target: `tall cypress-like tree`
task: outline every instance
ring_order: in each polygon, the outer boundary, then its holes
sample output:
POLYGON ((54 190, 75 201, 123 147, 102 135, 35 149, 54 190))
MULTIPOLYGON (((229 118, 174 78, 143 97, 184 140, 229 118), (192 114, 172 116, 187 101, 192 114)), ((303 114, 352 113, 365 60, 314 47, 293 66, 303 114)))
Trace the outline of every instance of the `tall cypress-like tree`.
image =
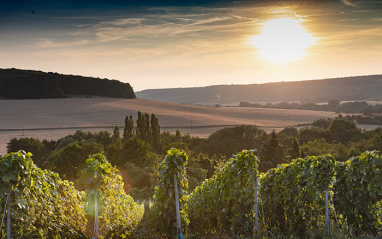
POLYGON ((113 131, 113 141, 116 142, 120 142, 121 140, 120 134, 119 127, 116 125, 113 131))
POLYGON ((133 132, 134 126, 134 122, 132 116, 130 115, 131 116, 126 116, 125 119, 125 124, 123 137, 125 141, 126 140, 133 137, 134 135, 134 130, 133 132))
POLYGON ((301 157, 301 152, 300 145, 297 138, 294 138, 292 142, 292 147, 289 151, 290 159, 296 159, 301 157))
POLYGON ((283 163, 285 159, 285 157, 283 149, 277 138, 277 136, 274 130, 273 130, 268 141, 264 144, 263 148, 259 151, 260 165, 259 169, 261 170, 259 171, 265 172, 271 168, 275 168, 279 164, 283 163))
POLYGON ((141 113, 143 112, 138 111, 138 118, 136 122, 137 124, 136 132, 136 136, 141 139, 144 140, 144 114, 141 113))
POLYGON ((143 138, 146 142, 151 143, 151 134, 150 119, 150 115, 147 113, 145 113, 144 116, 144 138, 143 138))
POLYGON ((175 139, 174 138, 175 142, 182 142, 181 134, 179 130, 179 129, 176 130, 175 139))
POLYGON ((153 112, 151 115, 151 125, 152 143, 154 148, 158 150, 160 149, 160 128, 159 121, 155 114, 153 112))

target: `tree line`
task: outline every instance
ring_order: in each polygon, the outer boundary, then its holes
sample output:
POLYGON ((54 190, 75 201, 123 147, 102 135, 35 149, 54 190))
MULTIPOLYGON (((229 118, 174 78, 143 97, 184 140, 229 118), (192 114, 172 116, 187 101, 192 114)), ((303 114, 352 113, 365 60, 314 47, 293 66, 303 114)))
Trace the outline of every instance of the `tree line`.
POLYGON ((0 97, 10 99, 32 99, 55 98, 64 98, 79 95, 87 97, 102 96, 106 97, 125 98, 132 99, 136 98, 135 93, 129 83, 125 83, 115 80, 104 79, 92 77, 86 77, 80 76, 59 74, 59 73, 37 71, 31 70, 23 70, 11 68, 12 69, 0 69, 0 97))
POLYGON ((21 149, 32 153, 35 163, 40 167, 58 172, 61 178, 76 182, 88 156, 99 153, 104 154, 113 166, 119 169, 124 179, 125 191, 129 193, 135 198, 151 198, 158 178, 158 166, 168 150, 172 148, 183 149, 189 157, 187 168, 190 192, 208 178, 212 177, 224 164, 233 155, 245 149, 256 149, 255 153, 260 160, 259 171, 265 172, 281 163, 288 163, 293 159, 301 157, 314 156, 330 153, 339 161, 344 161, 367 150, 382 150, 382 128, 366 131, 358 129, 353 121, 340 116, 334 119, 320 119, 315 121, 309 126, 298 129, 294 127, 287 127, 279 132, 273 131, 269 133, 253 125, 242 125, 224 128, 213 133, 207 138, 192 137, 188 134, 182 134, 178 129, 174 134, 166 131, 161 132, 158 118, 153 114, 139 112, 135 118, 131 115, 126 116, 124 129, 120 131, 119 127, 115 126, 113 132, 103 131, 92 133, 79 130, 72 134, 57 140, 41 140, 34 138, 12 138, 7 145, 8 152, 15 152, 21 149))
POLYGON ((312 110, 317 111, 329 111, 338 113, 342 113, 353 114, 348 116, 347 115, 348 119, 355 120, 361 124, 371 124, 382 125, 382 115, 381 117, 382 109, 382 104, 371 105, 364 101, 348 102, 342 102, 338 100, 331 100, 326 104, 304 103, 291 103, 287 102, 260 104, 258 103, 240 102, 239 107, 269 108, 286 109, 312 110))

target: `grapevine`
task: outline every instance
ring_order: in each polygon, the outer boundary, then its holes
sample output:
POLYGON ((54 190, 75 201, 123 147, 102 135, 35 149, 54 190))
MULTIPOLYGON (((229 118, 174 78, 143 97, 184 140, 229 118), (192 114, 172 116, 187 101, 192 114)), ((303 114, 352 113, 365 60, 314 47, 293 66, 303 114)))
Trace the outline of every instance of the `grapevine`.
POLYGON ((194 190, 189 197, 188 202, 188 213, 190 220, 190 228, 194 233, 209 234, 214 234, 223 231, 229 231, 236 227, 236 231, 241 234, 252 230, 254 223, 253 217, 254 195, 254 188, 255 178, 258 174, 258 161, 255 155, 250 151, 245 150, 230 159, 224 167, 216 174, 194 190))
MULTIPOLYGON (((11 229, 13 238, 86 238, 84 234, 87 220, 85 214, 83 199, 84 194, 74 189, 73 184, 65 180, 60 179, 57 173, 39 169, 32 161, 32 154, 19 151, 20 152, 7 154, 1 159, 0 164, 1 179, 0 184, 0 200, 1 202, 0 211, 3 211, 4 202, 6 201, 7 193, 12 192, 11 213, 12 220, 11 229)), ((3 237, 5 234, 4 228, 1 228, 3 237)))
POLYGON ((144 208, 134 202, 133 198, 124 192, 122 178, 117 174, 118 170, 111 165, 102 154, 94 154, 86 161, 86 165, 80 176, 79 185, 85 188, 86 196, 86 210, 89 220, 88 231, 92 231, 95 213, 94 200, 96 196, 99 203, 99 214, 101 238, 125 238, 130 235, 137 226, 143 216, 144 208))
POLYGON ((371 152, 366 152, 357 157, 353 157, 341 165, 337 182, 334 188, 336 193, 334 199, 335 204, 339 213, 341 213, 351 227, 359 234, 363 232, 371 232, 375 234, 382 231, 382 223, 380 214, 382 210, 381 206, 382 194, 382 156, 377 152, 373 151, 371 152))
POLYGON ((325 220, 323 210, 325 207, 325 203, 323 195, 335 182, 336 171, 338 164, 331 155, 327 155, 317 157, 311 156, 304 159, 301 158, 293 160, 290 164, 283 164, 274 169, 271 169, 260 178, 260 190, 262 197, 265 217, 264 220, 268 229, 276 229, 288 234, 297 234, 303 238, 307 230, 313 230, 318 228, 325 220))
POLYGON ((155 188, 154 201, 151 210, 151 218, 154 226, 157 230, 159 234, 168 236, 169 237, 176 235, 177 231, 176 224, 176 207, 175 200, 174 179, 174 175, 176 176, 178 189, 181 221, 183 226, 187 226, 189 222, 187 217, 185 204, 186 200, 186 194, 188 186, 188 180, 187 180, 185 167, 187 163, 188 156, 185 152, 178 149, 173 148, 168 151, 164 159, 159 166, 159 182, 155 188))

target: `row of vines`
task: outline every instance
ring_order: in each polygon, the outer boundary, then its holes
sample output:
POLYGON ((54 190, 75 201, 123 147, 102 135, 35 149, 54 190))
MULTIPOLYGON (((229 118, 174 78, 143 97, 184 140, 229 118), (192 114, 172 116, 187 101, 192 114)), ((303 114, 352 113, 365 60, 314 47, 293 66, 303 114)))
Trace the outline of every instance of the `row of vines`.
MULTIPOLYGON (((366 152, 345 162, 338 162, 332 155, 316 156, 295 159, 290 164, 283 164, 260 175, 258 169, 259 160, 253 151, 244 150, 231 158, 219 172, 196 188, 191 194, 187 194, 188 184, 186 170, 188 155, 179 149, 170 149, 159 167, 159 177, 150 211, 151 221, 160 236, 171 238, 180 234, 179 225, 186 235, 195 235, 199 238, 210 235, 234 234, 241 236, 252 235, 255 227, 255 201, 259 201, 262 207, 259 214, 260 228, 264 231, 278 231, 284 234, 305 238, 308 231, 325 229, 325 191, 330 193, 330 218, 340 227, 353 231, 357 234, 381 235, 382 227, 382 156, 377 152, 366 152), (260 188, 257 197, 255 185, 260 188)), ((117 170, 100 154, 93 155, 88 159, 75 188, 73 183, 60 179, 57 173, 40 169, 34 165, 30 153, 21 151, 5 155, 0 162, 0 212, 4 211, 8 195, 12 193, 11 207, 12 217, 12 234, 14 238, 113 238, 125 238, 130 237, 144 215, 144 207, 134 202, 133 198, 124 192, 122 179, 117 170)), ((6 230, 1 226, 1 237, 5 237, 6 230)))
POLYGON ((366 152, 359 156, 352 158, 345 162, 338 162, 330 155, 315 157, 309 157, 305 159, 297 159, 288 164, 282 165, 275 169, 271 169, 260 178, 260 193, 264 209, 263 218, 264 226, 269 229, 275 229, 292 234, 296 234, 302 237, 310 230, 318 230, 323 227, 325 220, 324 210, 325 206, 325 191, 328 190, 332 198, 330 209, 331 221, 335 221, 338 227, 348 229, 359 235, 366 234, 376 235, 381 233, 382 229, 381 215, 382 211, 382 157, 376 152, 366 152))
POLYGON ((263 231, 277 231, 287 235, 305 238, 309 231, 325 231, 325 191, 330 195, 329 212, 331 222, 335 222, 332 226, 352 231, 357 235, 380 235, 382 228, 382 158, 378 152, 366 152, 358 157, 354 157, 345 162, 339 162, 331 155, 317 156, 296 159, 288 164, 283 164, 259 176, 258 168, 259 161, 252 151, 245 150, 232 157, 220 171, 197 188, 189 195, 185 195, 187 188, 187 181, 185 171, 187 157, 182 151, 172 149, 160 165, 160 181, 156 189, 152 209, 153 219, 162 235, 175 235, 176 226, 175 219, 174 185, 171 179, 175 174, 180 182, 182 211, 181 212, 183 229, 189 234, 201 236, 217 234, 232 234, 244 236, 254 233, 255 217, 255 183, 258 176, 259 193, 257 198, 261 205, 259 216, 260 225, 263 231))
MULTIPOLYGON (((101 155, 94 155, 88 159, 78 183, 84 191, 80 191, 74 188, 73 183, 61 179, 57 173, 40 169, 33 163, 31 153, 20 152, 8 154, 1 159, 0 164, 1 179, 0 184, 0 212, 4 211, 5 202, 10 203, 12 221, 11 226, 12 238, 91 238, 95 236, 94 225, 95 215, 94 208, 95 196, 99 203, 100 233, 99 238, 126 238, 138 224, 143 215, 143 207, 135 203, 132 198, 124 193, 122 178, 117 174, 117 170, 101 155), (12 193, 11 202, 7 202, 8 194, 12 193)), ((1 237, 5 238, 6 231, 2 226, 1 231, 1 237)))

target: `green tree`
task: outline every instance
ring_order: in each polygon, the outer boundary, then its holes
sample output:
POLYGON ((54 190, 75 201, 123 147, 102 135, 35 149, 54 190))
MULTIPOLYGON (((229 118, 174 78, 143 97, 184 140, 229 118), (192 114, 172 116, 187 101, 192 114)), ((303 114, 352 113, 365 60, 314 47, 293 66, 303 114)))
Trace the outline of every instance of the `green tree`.
POLYGON ((119 128, 117 125, 114 127, 113 134, 113 141, 116 142, 120 142, 121 140, 119 128))
POLYGON ((210 158, 207 154, 199 153, 194 157, 192 159, 191 157, 189 165, 191 166, 203 168, 203 169, 207 170, 206 174, 206 178, 211 178, 215 173, 215 168, 216 168, 219 161, 225 161, 225 157, 223 160, 221 157, 219 158, 215 155, 214 155, 211 157, 210 158))
POLYGON ((285 160, 284 152, 282 147, 278 140, 277 136, 274 130, 273 130, 268 141, 264 144, 263 148, 259 151, 259 157, 261 162, 260 165, 260 171, 265 172, 270 168, 274 168, 279 164, 283 163, 285 160))
POLYGON ((81 130, 77 130, 75 133, 75 134, 69 136, 78 141, 84 140, 88 140, 94 138, 93 134, 90 132, 89 131, 87 132, 81 130))
POLYGON ((57 140, 48 140, 44 139, 43 141, 42 139, 42 142, 45 146, 49 152, 55 150, 57 146, 58 142, 57 140))
POLYGON ((127 162, 121 171, 123 178, 125 175, 131 179, 124 180, 125 186, 125 191, 131 195, 135 200, 147 199, 151 199, 153 195, 158 176, 158 171, 152 167, 138 167, 133 163, 127 162))
POLYGON ((292 147, 289 151, 290 160, 291 159, 296 159, 301 157, 301 151, 299 143, 297 139, 298 138, 294 138, 292 142, 292 147))
POLYGON ((104 145, 104 149, 105 149, 111 144, 112 140, 112 138, 111 133, 105 130, 102 130, 94 134, 94 139, 99 143, 103 145, 104 145))
POLYGON ((332 145, 325 140, 325 138, 319 138, 321 139, 316 139, 303 144, 301 147, 301 150, 304 157, 307 156, 315 156, 327 154, 333 154, 334 152, 332 145))
POLYGON ((144 140, 144 114, 143 116, 142 112, 138 111, 138 117, 136 121, 137 125, 136 132, 136 136, 139 138, 144 140))
POLYGON ((298 133, 298 130, 294 127, 285 127, 284 129, 279 132, 279 134, 282 134, 290 136, 297 137, 298 133))
POLYGON ((326 129, 330 127, 332 120, 333 119, 327 118, 329 119, 320 118, 322 119, 318 119, 313 122, 312 122, 311 126, 317 127, 322 129, 326 129))
POLYGON ((161 137, 160 131, 160 127, 158 118, 154 115, 156 114, 151 114, 151 126, 152 140, 152 144, 155 149, 160 150, 160 135, 161 137))
POLYGON ((181 134, 178 128, 176 131, 175 138, 175 140, 174 141, 179 143, 182 142, 181 134))
POLYGON ((151 143, 152 133, 151 134, 150 119, 150 115, 147 113, 145 113, 144 116, 144 139, 146 142, 151 143))
POLYGON ((70 136, 69 135, 65 137, 60 139, 57 145, 56 150, 60 150, 71 143, 76 142, 76 140, 70 136))
POLYGON ((123 136, 124 140, 128 139, 132 137, 133 137, 134 133, 134 122, 132 116, 130 115, 131 116, 126 116, 125 119, 125 123, 124 132, 123 136))
POLYGON ((378 133, 376 134, 372 137, 370 141, 371 141, 370 150, 375 150, 382 151, 382 133, 378 133))
POLYGON ((59 173, 61 178, 66 179, 73 181, 78 178, 80 172, 85 165, 87 157, 92 154, 101 153, 103 152, 103 145, 92 142, 86 142, 78 144, 73 142, 59 150, 60 151, 55 151, 49 156, 44 164, 48 169, 59 173))
POLYGON ((106 151, 106 155, 108 159, 112 165, 120 166, 123 165, 122 160, 123 162, 122 155, 122 146, 114 143, 113 143, 108 146, 106 151))
MULTIPOLYGON (((350 150, 342 144, 341 143, 337 144, 327 142, 324 137, 316 140, 305 143, 301 146, 302 155, 305 157, 306 156, 317 156, 326 154, 330 154, 335 156, 336 160, 341 161, 346 161, 349 157, 350 150)), ((353 155, 354 153, 354 147, 353 149, 353 155)))
POLYGON ((342 119, 336 119, 334 120, 333 120, 329 129, 331 140, 337 143, 341 143, 345 144, 349 142, 354 142, 360 140, 362 134, 360 129, 358 129, 354 122, 355 121, 351 121, 342 119))
POLYGON ((301 144, 318 139, 322 137, 323 130, 321 128, 313 127, 304 127, 299 130, 299 134, 298 136, 300 145, 301 144))
POLYGON ((43 164, 44 160, 44 156, 48 153, 48 149, 46 147, 39 139, 31 138, 21 138, 19 139, 13 138, 8 142, 7 147, 7 153, 16 152, 20 151, 18 150, 23 150, 27 152, 31 152, 35 161, 35 162, 40 168, 43 164))
POLYGON ((261 149, 267 138, 266 132, 253 125, 241 125, 239 126, 231 127, 227 127, 217 131, 213 133, 205 140, 200 141, 198 145, 192 148, 194 151, 208 154, 209 156, 218 155, 223 155, 227 158, 229 158, 234 154, 243 150, 244 149, 261 149))
MULTIPOLYGON (((113 161, 112 163, 118 166, 124 166, 128 162, 134 163, 136 166, 144 168, 145 167, 156 167, 158 162, 158 155, 151 151, 151 145, 145 141, 140 139, 136 137, 134 137, 124 142, 120 156, 117 161, 113 161)), ((108 154, 108 158, 110 157, 108 154)))

